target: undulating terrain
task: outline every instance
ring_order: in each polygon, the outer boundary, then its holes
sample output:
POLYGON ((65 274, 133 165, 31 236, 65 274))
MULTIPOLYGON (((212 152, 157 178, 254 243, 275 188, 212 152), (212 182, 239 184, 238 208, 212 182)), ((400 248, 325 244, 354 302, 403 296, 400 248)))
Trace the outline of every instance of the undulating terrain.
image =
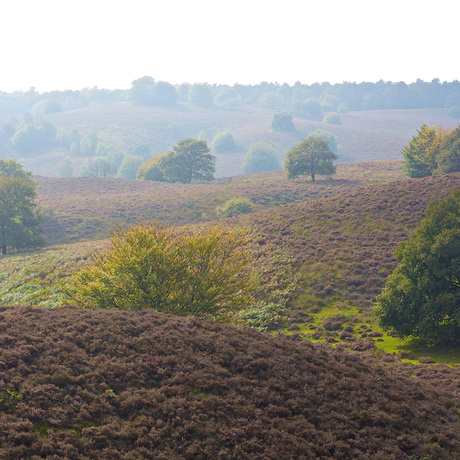
POLYGON ((275 337, 247 328, 238 328, 189 318, 179 318, 154 312, 86 311, 77 308, 45 309, 34 307, 0 307, 0 314, 0 457, 7 459, 130 459, 213 458, 230 459, 331 458, 388 459, 421 458, 455 459, 460 451, 458 401, 459 368, 404 366, 393 356, 376 357, 282 336, 275 337))

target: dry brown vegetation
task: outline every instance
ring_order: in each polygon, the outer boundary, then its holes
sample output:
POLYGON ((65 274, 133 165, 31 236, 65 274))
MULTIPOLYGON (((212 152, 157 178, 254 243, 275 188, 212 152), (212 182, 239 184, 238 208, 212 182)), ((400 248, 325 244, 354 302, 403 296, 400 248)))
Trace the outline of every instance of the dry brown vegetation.
POLYGON ((0 307, 0 372, 0 457, 7 459, 39 458, 58 459, 144 459, 197 458, 246 459, 329 458, 389 459, 424 458, 455 459, 460 451, 459 415, 453 402, 458 395, 459 370, 437 365, 435 369, 401 365, 392 355, 376 357, 331 348, 328 344, 313 344, 281 336, 275 337, 249 329, 239 329, 193 318, 179 318, 152 312, 83 311, 75 308, 47 309, 28 307, 0 307))
POLYGON ((304 178, 294 181, 286 181, 284 171, 248 175, 206 184, 171 184, 142 181, 126 181, 121 179, 81 178, 60 179, 36 177, 39 204, 45 207, 44 237, 48 244, 52 244, 89 239, 104 238, 109 236, 114 226, 124 226, 128 224, 155 219, 177 224, 204 222, 217 218, 216 208, 229 199, 237 197, 245 197, 254 202, 256 211, 306 199, 311 199, 330 194, 344 194, 355 188, 404 177, 398 161, 387 162, 368 162, 338 165, 337 174, 332 180, 324 180, 313 184, 304 178))

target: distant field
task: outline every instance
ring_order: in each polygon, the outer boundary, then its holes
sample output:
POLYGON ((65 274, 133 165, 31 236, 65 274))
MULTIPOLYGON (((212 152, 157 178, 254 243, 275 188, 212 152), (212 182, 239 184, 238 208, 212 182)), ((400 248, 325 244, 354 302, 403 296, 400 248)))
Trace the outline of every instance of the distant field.
MULTIPOLYGON (((173 108, 162 108, 142 107, 126 102, 122 103, 104 104, 53 114, 46 115, 56 126, 69 129, 76 127, 83 134, 92 131, 96 132, 102 141, 108 145, 113 145, 125 152, 130 148, 143 144, 151 146, 153 155, 168 151, 179 139, 201 136, 210 141, 217 132, 228 130, 234 135, 237 147, 229 153, 217 155, 217 176, 234 176, 242 173, 241 167, 243 156, 254 142, 266 142, 276 148, 282 160, 289 149, 296 145, 312 132, 318 129, 328 131, 336 138, 341 161, 367 161, 400 159, 402 148, 422 124, 450 126, 458 124, 455 119, 448 117, 446 109, 394 110, 364 111, 341 114, 342 124, 337 125, 294 118, 296 131, 286 133, 271 131, 271 124, 275 110, 247 107, 228 109, 215 107, 202 108, 188 104, 179 104, 173 108)), ((62 157, 68 153, 62 147, 39 155, 20 158, 24 165, 38 175, 55 177, 62 157)), ((74 168, 77 174, 84 159, 80 156, 73 156, 74 168)), ((0 117, 0 126, 8 118, 0 117)), ((0 132, 0 143, 5 142, 0 132)))

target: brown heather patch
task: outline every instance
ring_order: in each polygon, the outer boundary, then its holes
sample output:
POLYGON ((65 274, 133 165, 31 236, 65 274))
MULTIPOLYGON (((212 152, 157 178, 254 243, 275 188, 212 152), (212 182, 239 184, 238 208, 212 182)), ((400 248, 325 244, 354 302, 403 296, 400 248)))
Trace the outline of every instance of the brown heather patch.
POLYGON ((316 344, 229 326, 149 312, 85 311, 76 308, 48 309, 28 307, 0 307, 0 458, 132 459, 209 458, 234 459, 334 458, 383 459, 430 458, 455 459, 460 451, 459 416, 454 404, 458 395, 459 368, 404 366, 392 356, 383 354, 378 358, 366 353, 360 355, 324 344, 316 344))
POLYGON ((292 181, 286 181, 284 171, 249 175, 218 181, 208 184, 169 184, 152 182, 126 181, 121 179, 81 178, 60 179, 36 177, 39 204, 47 210, 44 225, 44 237, 48 244, 63 243, 109 237, 114 226, 120 227, 154 219, 181 225, 209 221, 217 218, 216 208, 231 198, 247 197, 256 204, 256 211, 302 200, 306 198, 311 199, 331 194, 345 194, 355 188, 382 182, 387 182, 403 177, 399 161, 367 162, 352 164, 339 164, 333 180, 312 183, 303 178, 292 181))
POLYGON ((350 189, 345 193, 331 193, 315 199, 288 205, 275 210, 269 210, 228 220, 233 224, 252 226, 254 234, 259 235, 260 242, 269 241, 275 246, 287 247, 291 250, 303 280, 303 286, 294 304, 297 308, 314 312, 333 305, 354 306, 360 311, 368 310, 383 287, 387 277, 395 267, 394 250, 399 243, 407 238, 419 223, 430 200, 443 198, 460 186, 460 172, 442 176, 398 181, 371 187, 350 189))

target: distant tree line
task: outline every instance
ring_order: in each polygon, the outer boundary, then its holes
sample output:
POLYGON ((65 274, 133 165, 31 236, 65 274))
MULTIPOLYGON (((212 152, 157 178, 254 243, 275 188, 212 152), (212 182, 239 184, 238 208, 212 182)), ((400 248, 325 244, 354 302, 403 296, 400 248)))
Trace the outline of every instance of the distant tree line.
POLYGON ((293 85, 263 82, 256 85, 213 85, 205 83, 195 84, 186 83, 175 85, 162 81, 155 81, 153 77, 145 76, 132 82, 132 88, 123 90, 111 90, 95 88, 87 88, 77 91, 58 91, 39 93, 33 88, 26 92, 0 93, 0 115, 20 114, 27 111, 45 113, 51 113, 79 108, 91 105, 127 101, 146 106, 171 106, 179 103, 186 102, 201 106, 215 105, 229 108, 247 105, 269 108, 274 110, 287 109, 294 115, 315 119, 323 119, 326 114, 334 114, 335 119, 338 113, 360 110, 425 108, 449 108, 451 116, 460 117, 460 82, 456 80, 452 82, 441 82, 438 78, 428 82, 419 79, 412 83, 384 81, 372 82, 315 83, 310 85, 297 82, 293 85))

